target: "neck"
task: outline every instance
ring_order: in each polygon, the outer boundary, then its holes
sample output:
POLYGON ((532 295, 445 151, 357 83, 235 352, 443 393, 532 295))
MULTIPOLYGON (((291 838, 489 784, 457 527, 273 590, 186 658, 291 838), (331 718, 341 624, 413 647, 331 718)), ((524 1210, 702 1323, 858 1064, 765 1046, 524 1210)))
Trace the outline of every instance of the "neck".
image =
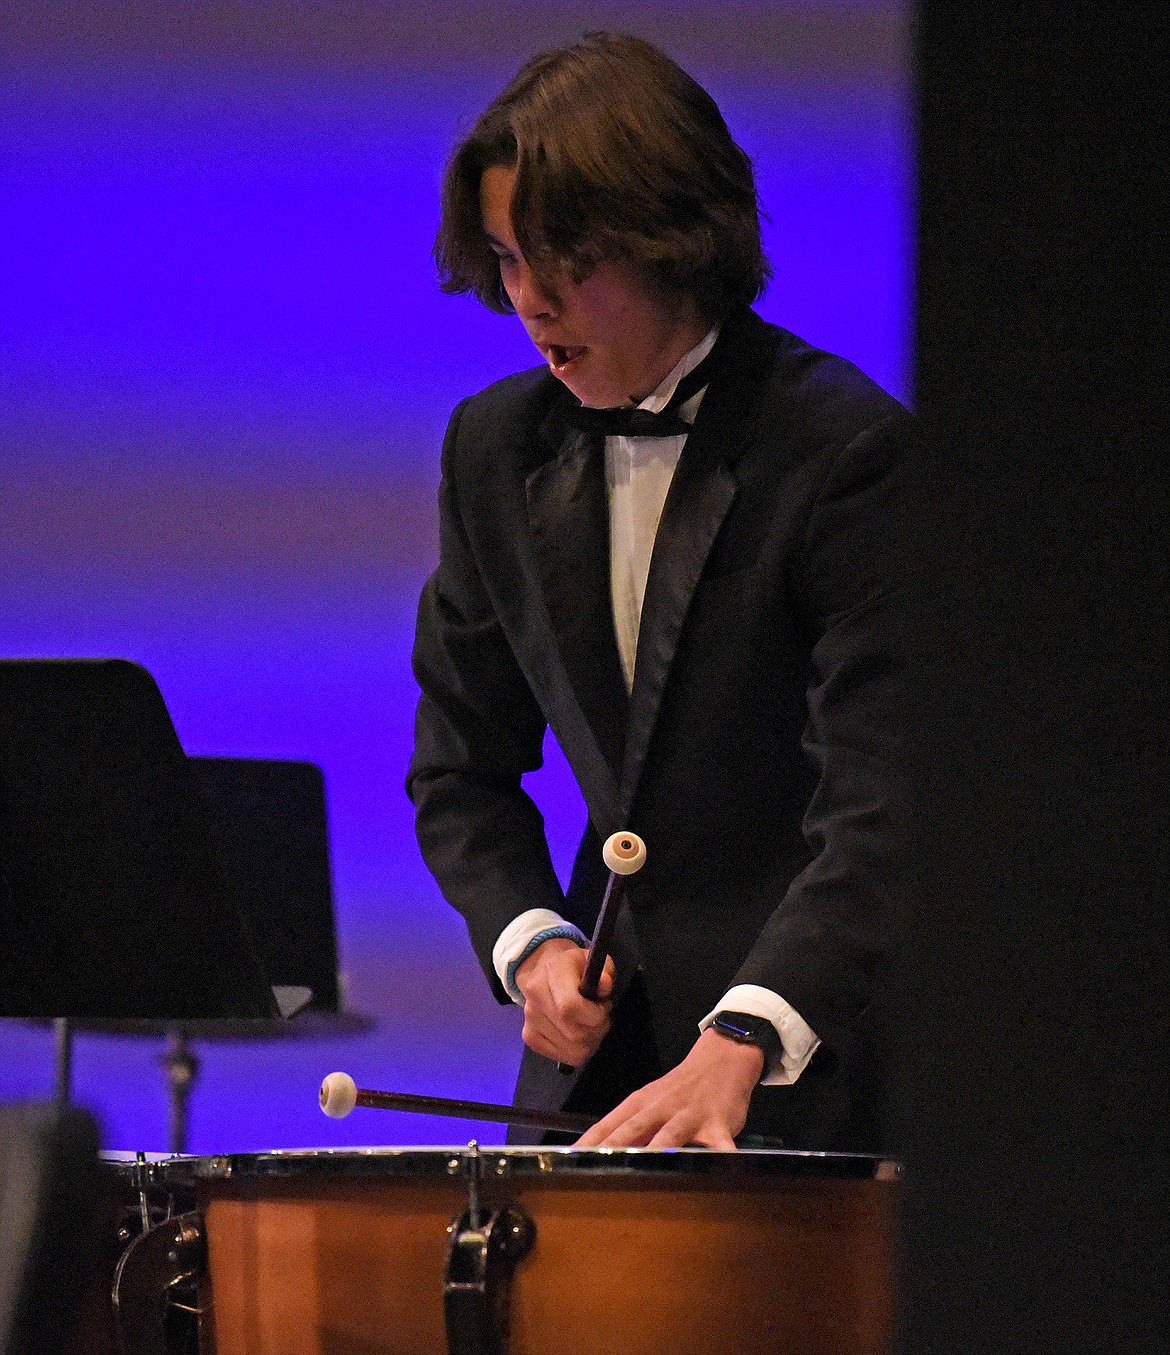
POLYGON ((711 322, 698 315, 688 298, 687 313, 680 317, 660 351, 660 359, 654 369, 656 374, 643 391, 631 394, 629 398, 634 405, 639 404, 655 391, 678 364, 704 337, 711 327, 711 322))

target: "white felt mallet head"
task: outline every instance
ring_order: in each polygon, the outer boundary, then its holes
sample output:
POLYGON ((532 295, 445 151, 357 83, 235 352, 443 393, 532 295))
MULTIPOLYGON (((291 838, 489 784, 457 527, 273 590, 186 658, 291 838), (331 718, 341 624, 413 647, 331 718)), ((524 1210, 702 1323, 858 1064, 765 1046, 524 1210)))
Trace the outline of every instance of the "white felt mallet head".
POLYGON ((644 865, 646 858, 646 850, 644 842, 638 835, 628 831, 611 834, 602 847, 603 861, 608 870, 617 875, 626 876, 634 874, 644 865))
POLYGON ((320 1105, 323 1112, 331 1118, 342 1118, 348 1115, 357 1105, 357 1087, 352 1077, 345 1072, 333 1072, 324 1079, 320 1088, 320 1105))

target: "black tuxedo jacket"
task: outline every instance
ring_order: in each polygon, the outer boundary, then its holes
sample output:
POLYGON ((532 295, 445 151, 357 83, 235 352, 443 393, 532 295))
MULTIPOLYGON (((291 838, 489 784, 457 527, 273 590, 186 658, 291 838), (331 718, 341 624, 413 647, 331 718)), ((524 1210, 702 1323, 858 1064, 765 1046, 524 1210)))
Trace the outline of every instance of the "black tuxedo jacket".
MULTIPOLYGON (((698 1023, 733 983, 763 984, 791 1002, 824 1042, 794 1087, 757 1089, 749 1127, 807 1147, 879 1147, 873 1121, 889 943, 884 871, 890 836, 888 766, 905 719, 899 656, 903 599, 893 528, 901 507, 908 416, 900 405, 856 369, 745 312, 723 324, 709 386, 675 472, 655 544, 641 620, 633 694, 628 698, 620 674, 610 603, 607 488, 600 447, 563 426, 563 411, 574 399, 543 367, 500 381, 455 409, 443 448, 439 566, 422 593, 413 659, 421 693, 408 784, 424 856, 448 900, 463 914, 488 981, 506 1002, 491 963, 491 948, 506 925, 529 907, 554 908, 590 934, 604 881, 599 842, 624 827, 647 842, 647 865, 630 882, 626 917, 615 953, 621 987, 640 964, 656 1046, 667 1068, 690 1050, 698 1023), (540 814, 521 789, 521 775, 539 766, 545 726, 550 724, 583 791, 590 823, 566 894, 550 862, 540 814)), ((573 1083, 527 1050, 517 1098, 545 1105, 563 1103, 573 1083)))

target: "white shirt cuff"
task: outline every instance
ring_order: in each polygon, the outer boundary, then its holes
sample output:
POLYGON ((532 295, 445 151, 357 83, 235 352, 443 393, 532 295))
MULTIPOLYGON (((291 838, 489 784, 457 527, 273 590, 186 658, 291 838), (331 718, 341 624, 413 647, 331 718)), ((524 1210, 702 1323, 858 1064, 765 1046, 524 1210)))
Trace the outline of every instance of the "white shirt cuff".
POLYGON ((736 985, 726 992, 716 1007, 699 1024, 700 1031, 707 1029, 720 1010, 739 1011, 769 1020, 776 1029, 784 1049, 783 1057, 769 1069, 761 1080, 761 1085, 790 1085, 795 1082, 820 1044, 820 1040, 799 1014, 786 1001, 773 991, 756 985, 736 985))
POLYGON ((557 928, 567 928, 571 926, 554 910, 542 908, 528 910, 517 917, 502 931, 493 948, 492 957, 493 967, 502 985, 516 1004, 523 1005, 523 998, 515 988, 508 983, 508 968, 519 959, 535 937, 542 932, 557 928))

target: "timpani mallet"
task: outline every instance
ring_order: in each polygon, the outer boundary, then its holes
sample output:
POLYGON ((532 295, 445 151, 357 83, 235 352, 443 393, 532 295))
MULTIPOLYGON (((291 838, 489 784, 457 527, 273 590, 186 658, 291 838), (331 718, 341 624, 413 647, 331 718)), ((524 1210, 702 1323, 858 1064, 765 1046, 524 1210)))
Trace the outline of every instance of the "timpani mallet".
POLYGON ((322 1081, 319 1095, 321 1110, 330 1118, 344 1118, 356 1107, 360 1107, 500 1123, 581 1134, 596 1122, 596 1117, 497 1104, 358 1088, 353 1078, 345 1072, 333 1072, 322 1081))
POLYGON ((593 1001, 598 1000, 598 987, 613 935, 624 892, 624 881, 642 868, 647 857, 644 841, 634 832, 622 831, 611 835, 603 844, 602 856, 609 873, 601 906, 595 926, 586 964, 579 990, 581 996, 593 1001))
MULTIPOLYGON (((603 844, 602 856, 609 873, 602 902, 596 922, 579 991, 580 995, 591 1001, 598 1001, 598 988, 624 894, 624 879, 640 870, 646 859, 645 843, 637 834, 627 830, 610 835, 603 844)), ((574 1071, 573 1065, 557 1062, 558 1071, 566 1076, 574 1071)))

